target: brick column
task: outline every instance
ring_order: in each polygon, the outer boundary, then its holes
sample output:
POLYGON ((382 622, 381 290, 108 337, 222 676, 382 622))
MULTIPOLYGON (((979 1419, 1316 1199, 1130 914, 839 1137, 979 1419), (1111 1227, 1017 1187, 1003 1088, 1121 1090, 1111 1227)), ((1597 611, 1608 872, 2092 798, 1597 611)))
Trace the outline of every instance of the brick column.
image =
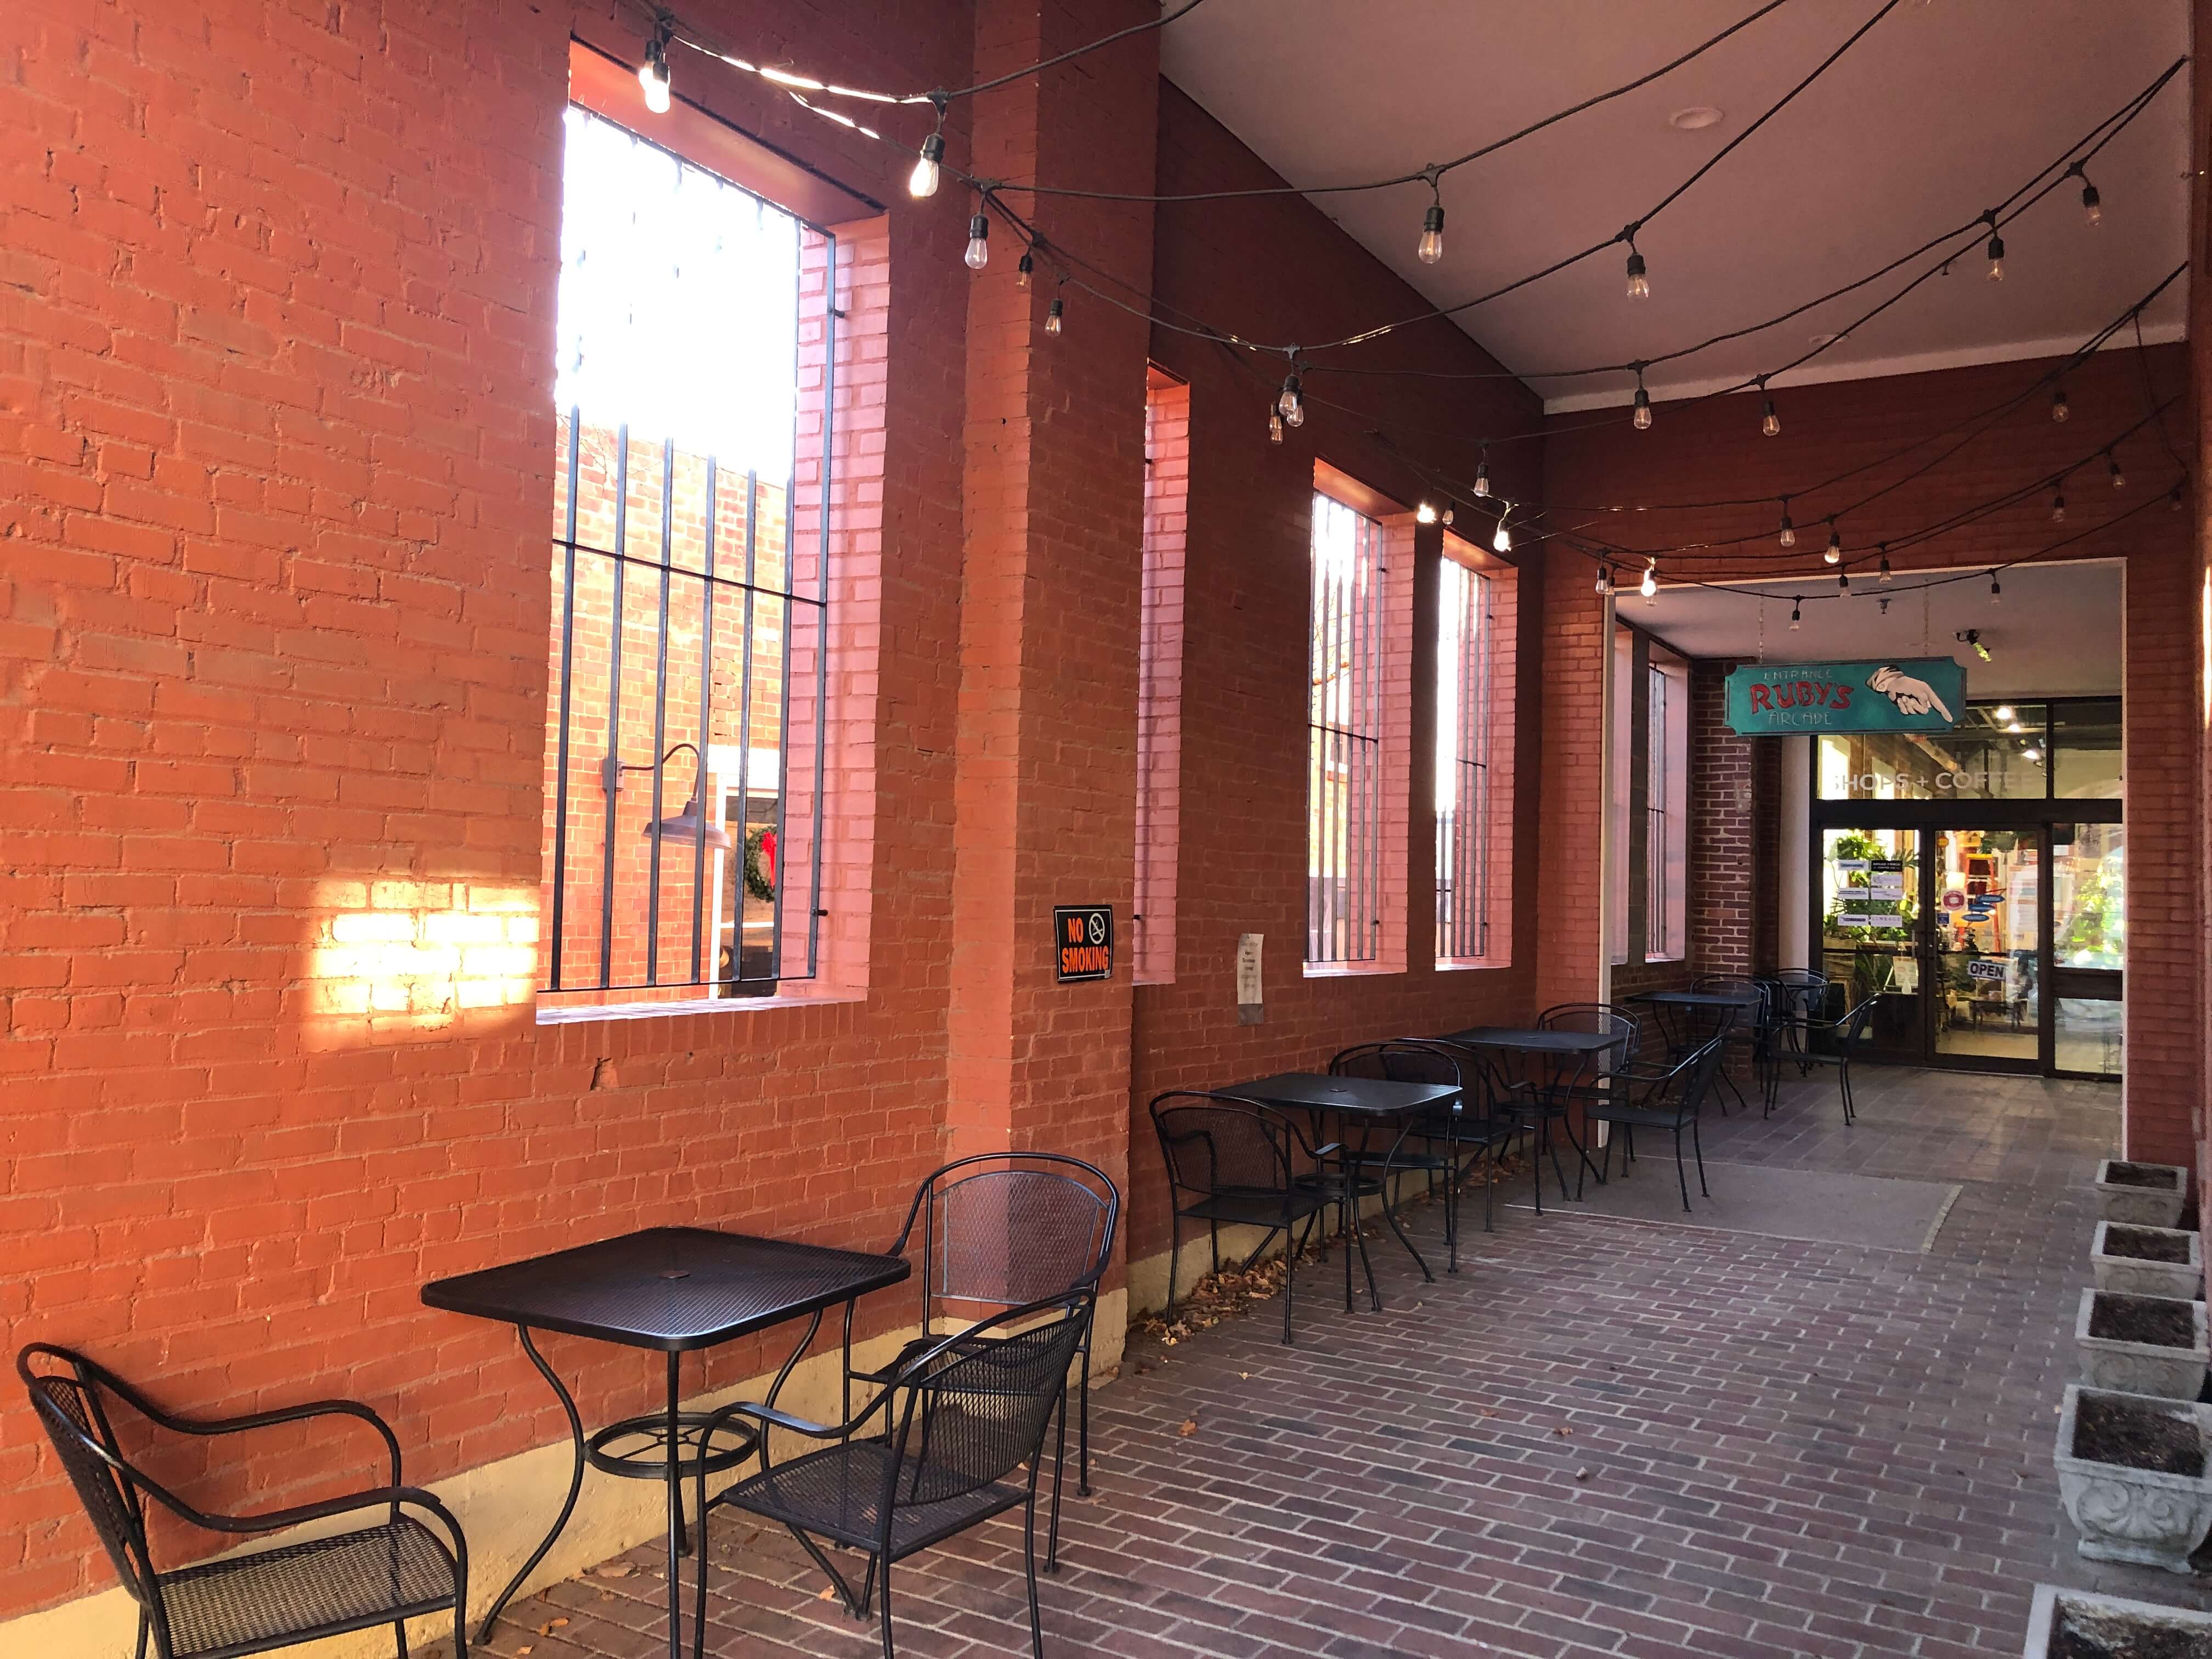
MULTIPOLYGON (((1136 699, 1148 324, 1079 289, 1055 284, 1053 256, 1041 252, 1031 289, 1016 285, 1019 240, 994 222, 990 265, 970 284, 957 743, 948 1122, 953 1154, 1024 1146, 1090 1155, 1119 1178, 1126 1163, 1130 1024, 1129 911, 1133 878, 1136 699), (1056 984, 1048 932, 1054 903, 1112 903, 1119 948, 1110 981, 1056 984), (1063 333, 1045 332, 1047 309, 1055 297, 1066 307, 1063 333)), ((1154 177, 1158 47, 1149 34, 973 100, 973 173, 995 178, 1044 177, 1107 191, 1149 191, 1154 177)), ((977 7, 977 76, 1016 68, 1146 16, 1134 1, 1071 9, 989 0, 977 7)), ((1150 210, 1068 206, 1009 189, 1006 200, 1048 240, 1062 222, 1083 255, 1143 291, 1152 270, 1150 210)))
POLYGON ((1688 958, 1697 975, 1748 975, 1755 966, 1752 947, 1756 865, 1753 842, 1753 740, 1735 735, 1725 723, 1725 684, 1730 662, 1698 660, 1691 669, 1690 879, 1688 958))

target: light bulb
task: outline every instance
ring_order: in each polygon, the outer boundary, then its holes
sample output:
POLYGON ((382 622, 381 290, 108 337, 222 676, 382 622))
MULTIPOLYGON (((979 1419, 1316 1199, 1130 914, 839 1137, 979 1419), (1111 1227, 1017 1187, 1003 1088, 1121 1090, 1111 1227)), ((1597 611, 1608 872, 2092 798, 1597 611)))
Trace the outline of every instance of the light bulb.
POLYGON ((1635 395, 1632 423, 1637 430, 1648 430, 1652 423, 1652 409, 1648 392, 1639 384, 1635 395))
POLYGON ((936 194, 940 182, 942 160, 945 151, 945 142, 940 133, 933 133, 924 140, 918 159, 908 179, 909 194, 915 198, 927 198, 936 194))
POLYGON ((2081 198, 2087 223, 2093 228, 2100 224, 2102 217, 2101 201, 2100 193, 2094 185, 2085 179, 2081 198))
POLYGON ((2179 514, 2184 510, 2185 500, 2183 487, 2177 483, 2169 495, 2170 511, 2179 514))
POLYGON ((1480 497, 1487 497, 1492 494, 1486 455, 1479 462, 1473 486, 1474 493, 1480 497))
POLYGON ((641 65, 638 74, 646 106, 654 115, 668 114, 672 106, 671 78, 666 61, 665 42, 656 35, 647 42, 645 62, 641 65))
POLYGON ((2032 763, 2038 763, 2041 758, 2041 750, 2037 746, 2031 744, 2023 749, 2023 757, 2032 763))
POLYGON ((1640 252, 1632 250, 1626 262, 1626 297, 1632 300, 1647 300, 1650 291, 1647 276, 1645 260, 1640 252))
POLYGON ((1802 625, 1802 617, 1800 602, 1794 600, 1789 627, 1790 631, 1800 631, 1802 625))
POLYGON ((1271 411, 1269 420, 1269 434, 1271 442, 1277 445, 1283 443, 1285 439, 1285 424, 1279 413, 1271 411))
POLYGON ((1778 544, 1784 548, 1794 547, 1797 539, 1791 518, 1785 508, 1783 513, 1778 538, 1778 544))
POLYGON ((1494 532, 1492 544, 1494 550, 1501 555, 1511 551, 1513 544, 1510 534, 1504 519, 1501 516, 1494 532))
POLYGON ((1765 399, 1761 425, 1761 430, 1764 435, 1770 437, 1779 435, 1782 428, 1773 400, 1770 398, 1765 399))
POLYGON ((1850 592, 1850 577, 1847 570, 1839 570, 1838 580, 1838 592, 1846 594, 1850 592))
POLYGON ((2002 601, 2002 589, 2001 583, 1993 572, 1990 588, 1992 605, 1999 605, 2002 601))
POLYGON ((1299 376, 1295 372, 1286 376, 1277 401, 1278 410, 1287 419, 1295 421, 1295 416, 1302 406, 1302 393, 1299 376))
POLYGON ((1058 337, 1063 331, 1064 301, 1055 297, 1050 303, 1044 327, 1046 333, 1058 337))
POLYGON ((1992 719, 2002 724, 2009 723, 2016 720, 2016 712, 2011 705, 2000 705, 1992 712, 1992 719))
POLYGON ((988 221, 985 214, 978 213, 971 218, 970 234, 964 253, 964 262, 970 270, 981 270, 988 262, 988 221))
POLYGON ((1030 288, 1034 269, 1034 262, 1031 254, 1025 251, 1018 258, 1017 265, 1017 286, 1025 291, 1030 288))
POLYGON ((2051 514, 2051 521, 2055 523, 2064 523, 2066 517, 2066 502, 2062 492, 2054 495, 2051 514))
POLYGON ((1430 501, 1424 500, 1418 504, 1416 514, 1417 523, 1425 525, 1436 524, 1438 519, 1437 510, 1430 501))
POLYGON ((1440 517, 1441 523, 1447 527, 1451 526, 1455 520, 1455 508, 1449 501, 1443 509, 1440 517))
POLYGON ((1656 568, 1655 561, 1648 564, 1639 586, 1639 592, 1648 600, 1655 597, 1657 590, 1656 568))
POLYGON ((1288 415, 1285 417, 1287 424, 1294 428, 1302 426, 1306 417, 1302 398, 1293 407, 1288 415))
POLYGON ((1613 592, 1613 586, 1610 567, 1601 563, 1599 567, 1595 584, 1595 592, 1601 597, 1606 597, 1613 592))
POLYGON ((1839 564, 1843 550, 1839 534, 1831 520, 1831 533, 1824 555, 1824 562, 1832 566, 1839 564))
POLYGON ((1422 230, 1417 244, 1417 256, 1423 264, 1432 264, 1439 262, 1443 255, 1443 236, 1444 213, 1440 204, 1431 205, 1425 216, 1422 230))
POLYGON ((1987 273, 1988 280, 2001 283, 2004 277, 2004 246, 2002 237, 1993 234, 1987 243, 1985 252, 1990 263, 1987 273))
POLYGON ((2069 418, 2070 411, 2067 394, 2063 387, 2060 386, 2054 392, 2051 410, 2051 418, 2054 422, 2063 423, 2069 418))
POLYGON ((1892 581, 1892 568, 1888 556, 1885 550, 1880 560, 1878 579, 1879 583, 1887 585, 1892 581))
POLYGON ((2115 491, 2126 489, 2126 478, 2116 459, 2107 454, 2108 472, 2111 486, 2115 491))

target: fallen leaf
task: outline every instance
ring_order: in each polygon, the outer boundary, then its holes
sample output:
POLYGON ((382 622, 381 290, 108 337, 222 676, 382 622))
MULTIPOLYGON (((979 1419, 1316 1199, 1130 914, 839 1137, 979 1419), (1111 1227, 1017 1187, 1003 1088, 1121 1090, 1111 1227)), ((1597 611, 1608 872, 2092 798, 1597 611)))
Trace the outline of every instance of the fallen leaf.
POLYGON ((1560 1437, 1566 1437, 1571 1435, 1572 1431, 1571 1426, 1563 1425, 1554 1428, 1554 1434, 1560 1437))
POLYGON ((1177 1431, 1181 1437, 1188 1437, 1194 1434, 1198 1425, 1194 1417, 1185 1419, 1180 1425, 1177 1431))
POLYGON ((530 1645, 524 1645, 518 1648, 516 1651, 518 1656, 527 1656, 533 1652, 534 1649, 530 1645))
POLYGON ((633 1565, 626 1562, 617 1562, 604 1565, 597 1570, 599 1576, 608 1578, 620 1578, 629 1577, 635 1570, 633 1565))
POLYGON ((835 1598, 836 1594, 835 1586, 826 1586, 818 1593, 817 1599, 824 1601, 830 1601, 835 1598))
POLYGON ((1578 1469, 1576 1473, 1575 1479, 1578 1481, 1586 1481, 1591 1478, 1593 1471, 1587 1468, 1578 1469))
POLYGON ((1243 1372, 1240 1372, 1240 1380, 1249 1380, 1251 1374, 1248 1371, 1243 1372))
POLYGON ((553 1618, 550 1622, 550 1629, 556 1629, 566 1626, 571 1621, 564 1616, 553 1618))

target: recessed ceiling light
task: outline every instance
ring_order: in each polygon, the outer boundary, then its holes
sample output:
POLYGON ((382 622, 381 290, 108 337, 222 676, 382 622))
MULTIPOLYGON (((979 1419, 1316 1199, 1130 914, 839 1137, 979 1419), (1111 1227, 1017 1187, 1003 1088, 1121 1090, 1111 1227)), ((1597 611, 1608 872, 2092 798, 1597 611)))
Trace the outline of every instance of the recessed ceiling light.
POLYGON ((1724 114, 1718 107, 1707 106, 1688 107, 1676 112, 1669 117, 1669 124, 1679 131, 1695 131, 1713 126, 1722 121, 1724 114))

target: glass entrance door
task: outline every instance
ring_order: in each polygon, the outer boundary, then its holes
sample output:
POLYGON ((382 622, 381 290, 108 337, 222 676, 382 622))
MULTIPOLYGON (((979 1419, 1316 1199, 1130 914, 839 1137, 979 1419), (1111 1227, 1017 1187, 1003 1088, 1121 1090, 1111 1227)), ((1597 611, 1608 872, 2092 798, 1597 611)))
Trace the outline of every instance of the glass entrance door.
POLYGON ((2036 1069, 2042 1060, 2041 830, 2033 829, 1984 830, 1960 828, 1924 830, 1932 890, 1925 945, 1931 965, 1929 998, 1934 1060, 1970 1061, 1980 1069, 2036 1069))
POLYGON ((1821 965, 1832 987, 1827 1014, 1833 1018, 1872 996, 1875 1008, 1864 1042, 1868 1059, 1910 1064, 1923 1063, 1927 1049, 1927 1019, 1922 997, 1926 952, 1922 919, 1922 830, 1828 829, 1821 831, 1818 896, 1821 921, 1821 965))
POLYGON ((2124 825, 2115 823, 2056 823, 2051 829, 2051 957, 2052 1069, 2062 1073, 2116 1078, 2122 1073, 2122 999, 2125 959, 2125 874, 2124 825))

